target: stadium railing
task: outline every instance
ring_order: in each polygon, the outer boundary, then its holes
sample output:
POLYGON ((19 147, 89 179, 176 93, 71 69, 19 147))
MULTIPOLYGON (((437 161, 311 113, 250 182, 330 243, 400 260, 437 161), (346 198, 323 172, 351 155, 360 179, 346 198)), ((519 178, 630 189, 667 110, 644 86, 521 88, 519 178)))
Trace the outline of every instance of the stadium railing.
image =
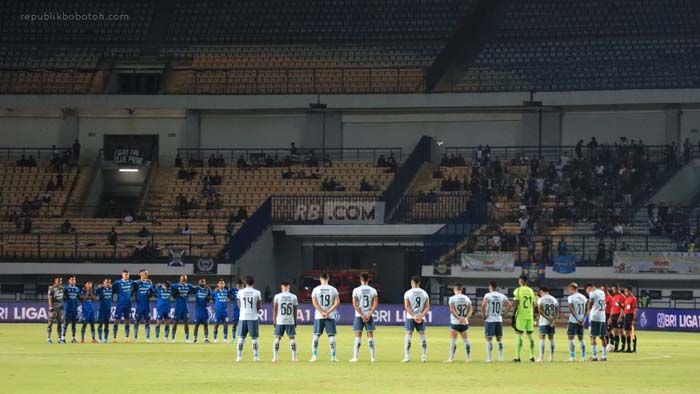
MULTIPOLYGON (((4 147, 0 147, 0 160, 19 160, 24 155, 27 159, 31 154, 37 161, 44 160, 50 160, 53 154, 54 150, 53 148, 44 148, 4 147)), ((55 149, 58 154, 61 155, 67 150, 72 149, 68 147, 56 147, 55 149)))
POLYGON ((66 234, 55 232, 45 232, 28 234, 0 233, 0 260, 5 261, 68 261, 72 262, 141 260, 162 262, 171 260, 170 250, 181 250, 185 251, 183 260, 205 256, 214 256, 220 253, 225 245, 226 233, 214 233, 218 242, 214 242, 214 236, 202 233, 182 235, 170 233, 153 233, 144 237, 140 237, 135 233, 119 233, 119 239, 114 246, 108 243, 106 233, 87 233, 78 232, 66 234), (149 241, 155 249, 149 256, 139 256, 136 252, 139 247, 144 247, 149 241))
MULTIPOLYGON (((524 145, 522 146, 490 146, 490 159, 508 160, 521 159, 532 159, 537 158, 540 154, 542 159, 550 161, 557 161, 560 159, 570 159, 576 157, 576 146, 572 145, 562 145, 558 146, 542 145, 524 145)), ((486 145, 482 146, 444 147, 444 153, 449 157, 453 154, 462 156, 467 161, 474 159, 479 149, 486 149, 486 145)), ((668 145, 647 145, 642 148, 644 152, 651 160, 658 161, 665 161, 671 159, 668 155, 668 145)), ((615 145, 599 145, 597 150, 601 151, 606 150, 613 150, 619 147, 615 145)), ((584 145, 581 150, 584 157, 589 157, 591 150, 584 145)), ((624 152, 640 148, 631 146, 621 146, 624 152)))
POLYGON ((206 167, 208 158, 212 155, 220 155, 229 163, 234 163, 242 156, 249 164, 259 162, 263 162, 267 157, 276 158, 280 160, 290 156, 298 156, 298 160, 302 162, 313 154, 320 162, 324 154, 332 161, 371 161, 376 163, 380 156, 388 157, 392 154, 397 161, 403 160, 403 155, 402 148, 395 147, 377 148, 325 148, 321 147, 309 148, 297 148, 297 155, 292 155, 289 146, 285 148, 187 148, 178 149, 177 152, 185 165, 189 162, 190 158, 197 160, 202 160, 206 167))

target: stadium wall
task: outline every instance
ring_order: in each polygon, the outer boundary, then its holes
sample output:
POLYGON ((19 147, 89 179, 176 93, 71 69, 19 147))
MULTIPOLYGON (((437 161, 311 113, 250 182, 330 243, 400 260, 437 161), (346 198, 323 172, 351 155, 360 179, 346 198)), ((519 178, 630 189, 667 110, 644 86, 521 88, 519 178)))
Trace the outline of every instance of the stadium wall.
POLYGON ((648 145, 659 145, 664 144, 668 141, 666 133, 666 112, 662 110, 653 111, 568 111, 562 113, 562 145, 574 145, 581 139, 587 142, 592 137, 596 137, 599 143, 608 143, 619 142, 619 137, 630 137, 636 140, 641 139, 648 145))
MULTIPOLYGON (((86 159, 91 160, 101 147, 103 134, 158 134, 162 163, 169 163, 176 148, 209 147, 285 147, 294 140, 298 146, 320 146, 324 138, 324 122, 326 146, 331 148, 376 147, 400 146, 408 153, 421 135, 430 135, 450 146, 488 144, 492 146, 525 144, 536 145, 539 137, 538 111, 524 109, 523 102, 531 99, 526 93, 488 93, 480 94, 383 95, 198 96, 44 95, 0 95, 0 135, 5 146, 32 147, 69 144, 77 137, 81 138, 86 159), (309 103, 322 102, 328 106, 326 113, 309 110, 309 103)), ((602 142, 612 142, 623 136, 643 139, 646 144, 658 144, 690 138, 695 143, 700 136, 700 91, 691 90, 534 93, 532 100, 543 101, 542 140, 544 145, 572 144, 595 135, 602 142)))

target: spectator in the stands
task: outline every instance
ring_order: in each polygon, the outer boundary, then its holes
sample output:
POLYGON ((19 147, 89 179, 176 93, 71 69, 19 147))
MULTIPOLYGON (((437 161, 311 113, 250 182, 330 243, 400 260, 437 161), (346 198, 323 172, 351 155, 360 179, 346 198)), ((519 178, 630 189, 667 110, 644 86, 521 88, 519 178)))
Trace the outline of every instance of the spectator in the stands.
POLYGON ((249 167, 249 166, 245 159, 243 155, 242 155, 238 158, 237 163, 237 168, 241 169, 245 169, 249 167))
POLYGON ((211 236, 214 242, 217 242, 215 230, 215 226, 213 220, 210 219, 207 225, 207 235, 211 236))
POLYGON ((38 164, 36 160, 33 156, 34 155, 29 155, 29 157, 27 160, 26 166, 29 167, 36 167, 38 164))
POLYGON ((202 179, 202 182, 206 185, 221 185, 222 183, 222 179, 221 175, 216 174, 212 175, 210 170, 208 170, 206 174, 202 179))
POLYGON ((533 262, 537 261, 536 256, 536 242, 534 238, 535 237, 529 237, 527 243, 528 257, 528 261, 533 262))
POLYGON ((41 201, 45 204, 50 204, 52 200, 52 197, 50 192, 46 192, 41 195, 41 201))
POLYGON ((360 183, 360 191, 376 191, 379 189, 375 189, 375 187, 371 184, 363 177, 363 178, 360 183))
POLYGON ((212 153, 209 157, 207 163, 209 168, 210 167, 218 167, 217 159, 214 153, 212 153))
POLYGON ((387 162, 386 159, 383 154, 380 154, 380 155, 377 161, 377 167, 385 167, 387 166, 387 162))
POLYGON ((57 189, 64 190, 64 177, 62 173, 58 173, 56 176, 56 185, 57 189))
POLYGON ((345 187, 341 185, 332 177, 330 179, 328 178, 325 179, 322 184, 322 191, 345 191, 346 189, 345 187))
POLYGON ((142 238, 149 237, 153 234, 144 226, 142 226, 142 228, 138 231, 137 235, 142 238))
POLYGON ((57 189, 57 188, 53 180, 53 178, 50 178, 47 184, 46 189, 48 191, 56 191, 57 189))
POLYGON ((112 227, 110 232, 107 235, 107 240, 110 245, 115 246, 117 246, 116 245, 118 241, 118 235, 116 231, 115 232, 115 227, 112 227))
POLYGON ((248 219, 248 214, 246 209, 245 206, 240 206, 238 209, 236 214, 233 219, 234 222, 240 222, 248 219))
POLYGON ((62 234, 69 234, 75 232, 76 230, 72 225, 68 219, 66 219, 61 226, 61 228, 60 230, 62 234))
POLYGON ((551 261, 551 245, 552 243, 550 238, 548 237, 543 238, 540 243, 541 245, 541 262, 546 263, 550 263, 551 261))
POLYGON ((389 156, 387 159, 387 166, 393 168, 394 168, 398 167, 397 162, 394 156, 393 152, 390 152, 389 156))
POLYGON ((598 244, 596 256, 596 265, 602 265, 606 263, 608 255, 607 253, 606 246, 605 242, 601 239, 598 244))
POLYGON ((27 215, 23 215, 22 218, 21 222, 20 231, 22 234, 28 234, 32 233, 32 231, 33 225, 31 216, 27 215))
POLYGON ((557 247, 557 255, 561 256, 565 256, 568 255, 568 244, 566 241, 565 237, 562 236, 559 241, 557 247))
POLYGON ((228 243, 232 237, 235 229, 234 223, 229 221, 226 225, 225 228, 225 242, 228 243))
POLYGON ((223 203, 219 195, 218 194, 213 196, 208 197, 206 205, 206 209, 209 210, 217 210, 222 208, 223 207, 223 203))
POLYGON ((617 222, 613 227, 613 229, 612 234, 613 238, 617 238, 621 237, 624 233, 624 231, 623 227, 621 223, 617 222))
POLYGON ((42 208, 43 204, 43 201, 37 194, 31 202, 31 206, 30 207, 31 211, 35 212, 40 210, 42 208))
POLYGON ((181 235, 188 235, 192 234, 192 230, 190 229, 189 224, 186 223, 184 227, 183 227, 181 231, 181 235))
POLYGON ((310 151, 305 163, 308 167, 318 167, 319 163, 314 151, 312 151, 314 150, 310 151))
POLYGON ((178 168, 182 169, 183 167, 183 162, 179 152, 176 154, 175 161, 175 167, 178 168))
POLYGON ((295 156, 299 155, 298 154, 298 150, 295 144, 295 142, 291 142, 290 147, 290 155, 295 156))
POLYGON ((80 156, 81 152, 81 145, 78 139, 76 139, 73 144, 72 147, 72 156, 75 161, 79 163, 80 156))

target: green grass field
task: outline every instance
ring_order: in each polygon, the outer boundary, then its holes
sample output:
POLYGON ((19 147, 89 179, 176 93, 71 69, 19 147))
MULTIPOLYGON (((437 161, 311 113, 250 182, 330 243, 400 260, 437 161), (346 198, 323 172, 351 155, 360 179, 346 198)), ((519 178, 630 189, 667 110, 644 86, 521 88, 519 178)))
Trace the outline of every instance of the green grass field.
MULTIPOLYGON (((361 350, 362 363, 351 364, 346 361, 352 356, 352 335, 350 327, 340 327, 338 338, 339 363, 329 363, 326 337, 322 338, 318 364, 309 363, 311 335, 309 326, 301 326, 298 333, 300 363, 291 364, 287 339, 281 344, 281 363, 271 364, 271 326, 263 326, 261 334, 262 363, 251 363, 250 340, 246 344, 244 362, 234 364, 234 346, 230 344, 183 344, 181 326, 177 344, 137 343, 48 345, 45 341, 45 326, 41 324, 2 324, 0 328, 0 392, 5 393, 172 393, 296 392, 303 393, 412 392, 445 393, 470 391, 507 393, 524 391, 582 393, 617 391, 628 393, 682 393, 699 392, 700 334, 639 332, 639 354, 610 354, 608 363, 565 363, 568 356, 567 343, 564 335, 558 335, 555 363, 537 364, 484 364, 485 348, 481 327, 471 329, 473 350, 471 363, 442 364, 448 353, 447 328, 434 326, 428 329, 429 361, 426 365, 416 361, 406 364, 400 363, 403 353, 403 330, 399 327, 380 327, 377 333, 377 363, 369 364, 366 343, 361 350)), ((512 360, 514 353, 514 337, 509 329, 506 333, 505 360, 512 360)), ((413 359, 418 361, 420 349, 414 338, 413 359)), ((463 350, 458 346, 458 357, 462 360, 463 350)))

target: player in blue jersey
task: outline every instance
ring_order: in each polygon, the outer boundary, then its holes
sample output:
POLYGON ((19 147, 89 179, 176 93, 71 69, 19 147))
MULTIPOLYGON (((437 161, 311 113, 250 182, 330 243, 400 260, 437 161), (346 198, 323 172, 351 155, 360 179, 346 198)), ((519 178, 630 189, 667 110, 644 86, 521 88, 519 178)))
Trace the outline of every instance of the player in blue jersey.
POLYGON ((165 325, 164 332, 164 341, 167 342, 170 331, 170 325, 172 324, 171 315, 171 303, 172 295, 169 281, 165 280, 164 282, 155 286, 156 308, 157 313, 156 318, 156 322, 155 337, 157 341, 160 337, 161 325, 165 325))
POLYGON ((106 343, 108 338, 110 318, 112 311, 111 311, 113 299, 112 279, 105 278, 100 286, 99 285, 96 291, 99 301, 98 324, 98 335, 100 342, 106 343))
POLYGON ((146 342, 150 342, 150 325, 151 315, 150 300, 154 293, 154 287, 152 281, 148 278, 149 274, 147 270, 143 269, 139 271, 140 279, 134 282, 136 303, 136 312, 134 322, 134 340, 138 341, 139 323, 143 320, 145 324, 146 342))
POLYGON ((65 296, 64 313, 64 322, 62 337, 65 341, 66 332, 69 323, 71 326, 71 332, 72 338, 71 343, 77 343, 76 334, 76 325, 78 321, 78 307, 80 291, 80 288, 76 286, 76 277, 73 275, 68 278, 68 285, 64 287, 65 296))
POLYGON ((180 275, 179 282, 172 285, 172 290, 171 288, 172 295, 175 300, 175 308, 171 333, 171 339, 174 343, 179 321, 184 323, 185 337, 185 342, 189 344, 189 327, 188 300, 189 296, 194 290, 194 286, 188 283, 186 275, 180 275))
POLYGON ((209 336, 208 325, 209 315, 207 307, 209 302, 212 297, 212 292, 206 283, 206 279, 202 278, 198 281, 199 286, 194 289, 195 297, 195 317, 194 321, 195 325, 194 330, 194 343, 197 343, 198 337, 199 326, 203 324, 204 332, 204 342, 209 344, 208 334, 209 336))
POLYGON ((93 288, 93 284, 91 281, 87 281, 84 286, 80 294, 80 298, 82 302, 82 316, 81 339, 81 343, 85 343, 85 336, 87 325, 89 324, 91 333, 92 343, 97 343, 95 335, 95 322, 97 319, 96 303, 97 299, 97 295, 93 288))
POLYGON ((123 318, 125 327, 125 341, 129 342, 132 297, 135 290, 134 281, 130 279, 130 275, 129 270, 122 270, 121 279, 114 282, 112 287, 114 292, 117 294, 117 303, 115 311, 113 330, 113 339, 116 343, 119 323, 123 318))
POLYGON ((214 302, 214 318, 215 324, 213 334, 213 339, 214 343, 217 343, 218 337, 218 330, 220 325, 223 325, 223 342, 228 343, 228 305, 231 298, 231 290, 225 287, 225 282, 222 278, 217 281, 217 288, 212 293, 212 298, 214 302))
POLYGON ((232 312, 229 320, 231 321, 232 325, 231 329, 232 337, 232 344, 236 344, 233 338, 235 338, 240 317, 240 308, 236 300, 237 300, 238 293, 244 286, 243 280, 239 277, 236 281, 235 285, 230 289, 229 296, 230 299, 233 300, 232 305, 232 312))

